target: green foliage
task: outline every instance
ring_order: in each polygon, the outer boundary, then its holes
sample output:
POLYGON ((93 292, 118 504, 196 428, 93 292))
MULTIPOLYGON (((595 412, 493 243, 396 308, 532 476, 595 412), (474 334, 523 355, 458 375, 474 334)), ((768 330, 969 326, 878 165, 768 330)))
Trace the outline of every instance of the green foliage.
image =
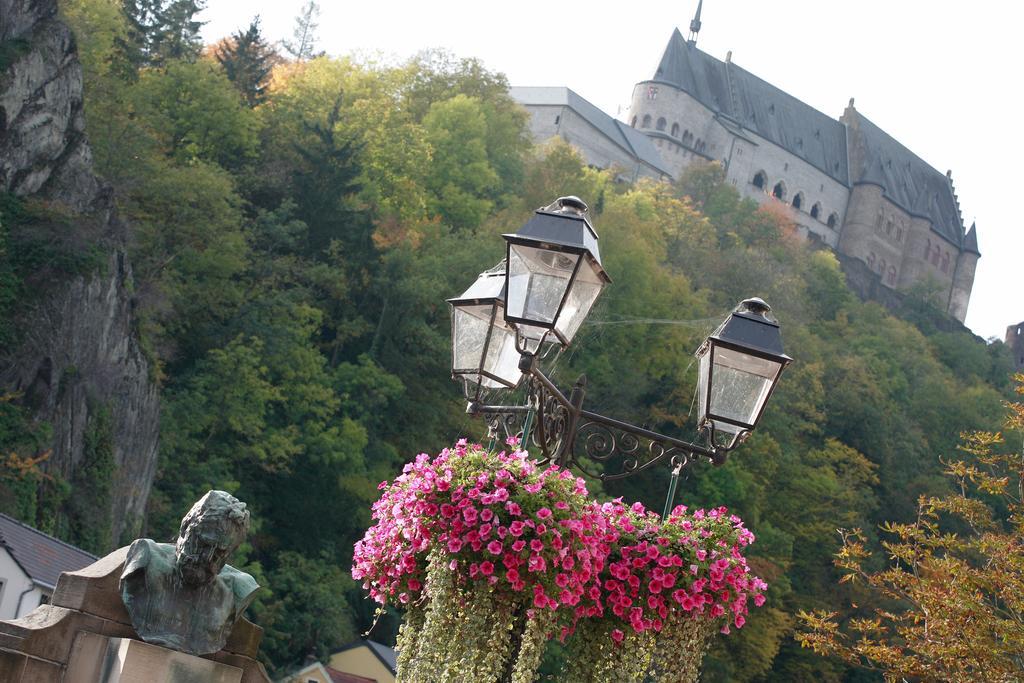
POLYGON ((142 72, 131 96, 137 115, 143 116, 164 152, 180 162, 192 163, 198 160, 214 163, 229 169, 237 168, 254 158, 258 139, 259 118, 246 105, 238 90, 213 61, 203 59, 195 62, 173 61, 161 70, 150 69, 142 72))
POLYGON ((199 32, 203 23, 194 18, 204 8, 205 0, 122 0, 122 7, 128 23, 127 36, 121 45, 131 63, 137 67, 146 66, 160 66, 172 60, 193 59, 198 55, 201 44, 199 32))
POLYGON ((67 498, 65 513, 68 529, 67 538, 74 544, 97 555, 103 555, 113 549, 112 528, 112 511, 115 475, 113 431, 109 406, 92 406, 83 441, 83 452, 80 462, 75 466, 70 483, 74 495, 67 498))
POLYGON ((257 15, 246 30, 241 30, 229 38, 222 41, 215 51, 215 57, 223 68, 227 77, 241 93, 248 106, 254 107, 262 102, 266 95, 266 88, 273 65, 278 59, 277 54, 260 33, 259 20, 257 15))
POLYGON ((355 586, 352 580, 330 557, 309 556, 285 550, 277 555, 277 567, 268 574, 268 584, 273 592, 281 597, 268 612, 260 615, 266 631, 261 651, 262 658, 274 666, 274 670, 283 673, 293 666, 302 663, 309 654, 325 662, 332 650, 340 645, 355 639, 357 633, 350 608, 343 597, 355 586))

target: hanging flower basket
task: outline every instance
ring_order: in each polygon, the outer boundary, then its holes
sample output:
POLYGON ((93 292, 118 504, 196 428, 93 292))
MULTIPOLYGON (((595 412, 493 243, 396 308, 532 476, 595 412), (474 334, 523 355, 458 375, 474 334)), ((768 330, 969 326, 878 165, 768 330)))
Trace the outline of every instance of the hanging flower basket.
POLYGON ((566 668, 559 680, 581 683, 604 681, 695 681, 711 634, 743 625, 749 602, 763 605, 765 582, 751 575, 742 551, 755 537, 724 509, 690 511, 679 505, 665 521, 638 503, 628 507, 618 500, 600 505, 589 500, 583 480, 555 467, 540 469, 521 451, 494 453, 463 441, 434 458, 421 454, 392 484, 382 483, 382 497, 373 507, 374 524, 356 546, 352 573, 381 605, 396 601, 408 609, 398 640, 398 674, 401 681, 534 681, 547 640, 559 636, 569 648, 566 668))
POLYGON ((532 681, 535 676, 547 639, 558 632, 557 624, 574 620, 574 611, 602 568, 603 555, 595 549, 603 528, 603 519, 590 503, 583 481, 555 467, 540 469, 521 451, 494 453, 462 442, 433 459, 421 454, 392 485, 382 485, 383 494, 372 510, 376 523, 356 546, 353 573, 382 605, 392 600, 410 606, 414 616, 400 634, 399 676, 404 680, 532 681))

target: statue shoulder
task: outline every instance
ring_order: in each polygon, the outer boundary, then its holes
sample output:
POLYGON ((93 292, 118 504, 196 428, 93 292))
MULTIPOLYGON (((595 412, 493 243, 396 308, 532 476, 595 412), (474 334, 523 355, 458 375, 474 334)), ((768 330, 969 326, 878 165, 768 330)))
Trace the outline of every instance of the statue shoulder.
POLYGON ((236 602, 237 608, 237 614, 241 614, 253 600, 256 592, 260 587, 254 578, 249 574, 235 568, 230 565, 225 565, 220 576, 227 580, 230 586, 236 602))
POLYGON ((125 560, 124 567, 120 578, 124 579, 138 571, 146 568, 153 564, 163 565, 174 561, 174 545, 159 543, 147 538, 135 540, 130 546, 125 560))

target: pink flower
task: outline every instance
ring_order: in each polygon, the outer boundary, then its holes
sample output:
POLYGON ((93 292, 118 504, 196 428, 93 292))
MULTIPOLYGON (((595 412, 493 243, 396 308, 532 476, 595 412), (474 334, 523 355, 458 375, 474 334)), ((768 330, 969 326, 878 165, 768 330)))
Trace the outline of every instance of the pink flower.
POLYGON ((493 574, 494 568, 494 564, 490 561, 485 561, 479 564, 479 568, 480 572, 485 576, 489 576, 493 574))
POLYGON ((536 516, 539 519, 544 520, 552 518, 552 511, 546 507, 542 507, 537 511, 536 516))
POLYGON ((611 634, 612 639, 617 643, 621 643, 624 638, 624 632, 620 629, 614 629, 611 634))
POLYGON ((499 555, 503 552, 503 547, 500 541, 494 540, 487 545, 487 549, 491 554, 495 555, 499 555))

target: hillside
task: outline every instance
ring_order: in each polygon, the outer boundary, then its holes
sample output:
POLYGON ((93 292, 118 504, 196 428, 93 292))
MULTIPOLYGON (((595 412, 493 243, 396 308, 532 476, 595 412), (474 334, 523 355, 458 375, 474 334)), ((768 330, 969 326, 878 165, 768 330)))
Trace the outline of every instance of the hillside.
MULTIPOLYGON (((751 564, 770 584, 767 603, 734 638, 721 641, 706 663, 705 681, 849 680, 845 666, 801 650, 792 637, 798 609, 838 608, 851 598, 832 565, 839 527, 864 527, 872 538, 880 521, 912 517, 918 494, 947 491, 940 458, 954 453, 961 431, 999 428, 1013 368, 1005 349, 943 324, 924 296, 908 296, 896 314, 853 296, 834 256, 802 242, 781 214, 740 199, 715 166, 695 168, 675 184, 619 184, 560 143, 533 148, 525 132, 526 114, 508 98, 506 80, 473 61, 430 52, 400 65, 361 63, 348 58, 283 59, 249 27, 216 46, 201 47, 186 23, 151 32, 111 0, 70 0, 60 8, 77 36, 85 83, 84 121, 99 174, 111 185, 124 236, 109 253, 124 253, 134 269, 118 291, 132 312, 131 339, 143 349, 161 401, 158 468, 151 493, 142 479, 109 478, 110 468, 84 483, 72 470, 23 471, 13 465, 56 448, 61 427, 54 415, 36 410, 27 390, 4 398, 0 448, 11 460, 1 482, 0 509, 74 539, 74 505, 105 475, 111 501, 147 500, 137 533, 166 541, 191 503, 210 487, 227 489, 251 506, 255 533, 233 561, 268 587, 249 613, 266 631, 262 655, 280 673, 314 652, 321 656, 374 625, 373 608, 348 575, 354 542, 366 527, 379 482, 393 477, 416 453, 436 451, 463 436, 483 438, 483 425, 467 418, 457 385, 449 380, 450 326, 446 301, 502 257, 501 233, 515 230, 533 210, 562 195, 577 194, 590 204, 611 286, 554 371, 563 387, 587 373, 589 405, 596 411, 683 435, 692 435, 693 350, 740 299, 758 295, 773 305, 794 363, 784 376, 757 432, 722 468, 694 467, 676 499, 689 505, 727 505, 758 535, 751 564), (69 492, 64 503, 15 507, 14 501, 53 488, 69 492)), ((660 507, 668 484, 664 469, 607 488, 603 493, 660 507)), ((0 221, 28 234, 43 227, 18 217, 26 199, 4 201, 0 221)), ((38 273, 8 245, 0 269, 29 283, 38 273)), ((148 413, 133 433, 103 431, 115 454, 157 419, 148 413)), ((93 282, 112 274, 105 263, 83 263, 77 282, 93 282)), ((381 641, 393 638, 398 614, 380 619, 372 634, 381 641)), ((117 546, 123 523, 89 549, 100 553, 117 546)), ((1 309, 0 331, 22 314, 10 305, 1 309)), ((124 409, 116 395, 105 398, 115 419, 124 409)), ((10 367, 28 373, 31 362, 11 355, 10 367)))

